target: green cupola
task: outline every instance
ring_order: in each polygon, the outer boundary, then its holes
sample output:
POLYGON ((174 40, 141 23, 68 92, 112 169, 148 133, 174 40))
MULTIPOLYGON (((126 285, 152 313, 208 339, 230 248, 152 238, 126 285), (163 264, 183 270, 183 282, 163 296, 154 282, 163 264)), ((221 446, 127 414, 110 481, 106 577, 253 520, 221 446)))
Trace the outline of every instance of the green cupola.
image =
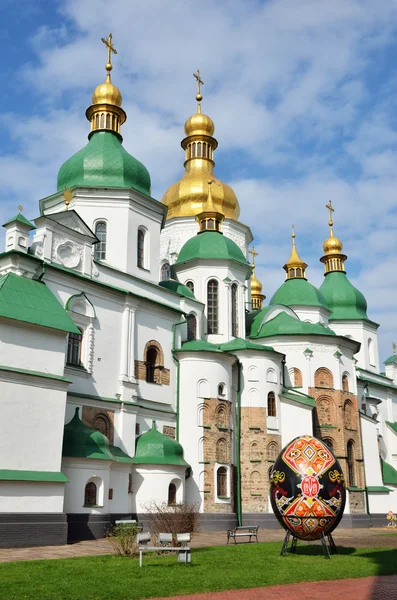
POLYGON ((132 188, 147 195, 151 195, 151 185, 150 176, 145 166, 132 156, 123 148, 120 128, 126 119, 126 112, 121 108, 122 98, 119 89, 112 84, 110 73, 112 69, 111 54, 116 52, 112 43, 111 33, 107 39, 101 38, 108 50, 108 61, 106 65, 107 75, 105 82, 97 86, 93 93, 91 106, 86 110, 86 116, 92 125, 88 144, 65 162, 61 167, 58 174, 58 191, 79 186, 100 187, 109 188, 113 187, 132 188))
POLYGON ((64 428, 62 456, 69 457, 83 458, 104 460, 128 463, 132 463, 133 459, 118 447, 111 445, 107 437, 99 431, 85 425, 79 418, 79 408, 76 408, 74 417, 64 428))
POLYGON ((323 244, 324 255, 320 260, 324 263, 325 269, 325 278, 319 290, 325 299, 328 306, 332 313, 328 320, 368 320, 367 311, 367 303, 363 294, 356 288, 351 283, 346 275, 344 264, 348 257, 341 252, 343 248, 342 243, 333 233, 333 214, 334 210, 331 201, 326 207, 330 213, 329 224, 330 230, 330 234, 323 244))
POLYGON ((155 421, 153 421, 151 429, 143 434, 137 439, 135 455, 132 462, 136 464, 163 465, 171 465, 185 467, 189 467, 188 463, 184 460, 184 453, 182 445, 178 442, 170 437, 159 432, 156 428, 155 421))

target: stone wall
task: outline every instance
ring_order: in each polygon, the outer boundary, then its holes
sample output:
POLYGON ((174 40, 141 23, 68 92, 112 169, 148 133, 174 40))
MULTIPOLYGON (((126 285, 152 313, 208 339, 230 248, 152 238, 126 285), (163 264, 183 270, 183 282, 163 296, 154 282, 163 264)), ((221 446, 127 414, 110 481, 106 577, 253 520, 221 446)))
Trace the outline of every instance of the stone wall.
POLYGON ((94 407, 83 406, 82 413, 82 421, 87 426, 96 429, 108 437, 110 443, 114 444, 114 411, 101 409, 94 407))

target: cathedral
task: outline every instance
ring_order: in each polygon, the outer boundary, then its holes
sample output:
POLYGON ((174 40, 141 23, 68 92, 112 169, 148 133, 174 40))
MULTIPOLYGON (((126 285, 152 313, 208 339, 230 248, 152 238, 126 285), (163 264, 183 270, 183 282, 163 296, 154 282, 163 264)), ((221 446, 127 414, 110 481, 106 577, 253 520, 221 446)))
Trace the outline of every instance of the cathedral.
POLYGON ((342 527, 385 525, 387 511, 397 512, 397 354, 379 364, 377 325, 368 315, 366 297, 350 283, 331 203, 324 210, 324 245, 318 256, 324 267, 324 281, 318 290, 307 279, 303 251, 292 231, 291 254, 283 266, 287 278, 267 304, 255 272, 255 251, 250 227, 239 220, 239 203, 233 189, 214 175, 217 145, 213 120, 202 112, 201 77, 197 71, 196 112, 186 120, 181 145, 185 153, 184 172, 159 200, 152 198, 149 170, 124 148, 121 131, 126 119, 120 91, 111 81, 112 35, 103 40, 108 52, 106 81, 95 88, 86 116, 90 124, 87 145, 60 166, 56 192, 41 200, 32 223, 20 212, 5 222, 5 250, 0 255, 0 433, 0 546, 58 545, 73 540, 101 538, 116 519, 144 519, 155 503, 172 505, 184 502, 195 504, 202 514, 203 529, 224 530, 237 524, 278 527, 269 502, 269 473, 282 448, 298 435, 313 434, 327 444, 342 465, 347 489, 347 502, 342 527))

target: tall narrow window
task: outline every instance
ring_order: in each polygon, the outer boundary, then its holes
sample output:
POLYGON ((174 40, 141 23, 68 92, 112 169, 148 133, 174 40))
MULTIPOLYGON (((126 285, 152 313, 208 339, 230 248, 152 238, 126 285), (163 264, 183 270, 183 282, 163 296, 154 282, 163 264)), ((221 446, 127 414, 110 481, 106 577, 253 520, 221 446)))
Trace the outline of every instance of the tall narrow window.
POLYGON ((155 371, 158 353, 155 347, 151 346, 147 351, 146 362, 146 381, 149 383, 155 383, 155 371))
POLYGON ((187 319, 187 338, 189 341, 194 340, 196 339, 197 333, 197 322, 196 318, 194 314, 189 314, 189 315, 187 319))
POLYGON ((215 280, 211 280, 208 282, 207 293, 207 308, 208 330, 209 334, 218 334, 218 282, 215 280))
POLYGON ((227 469, 224 467, 219 467, 217 471, 217 496, 220 497, 227 497, 227 469))
POLYGON ((99 241, 95 246, 94 256, 96 260, 106 260, 106 253, 107 231, 107 226, 105 222, 101 221, 96 223, 95 228, 95 234, 99 241))
POLYGON ((145 232, 139 228, 138 232, 137 241, 137 266, 141 268, 144 268, 145 255, 145 232))
POLYGON ((236 283, 231 286, 231 296, 232 304, 231 308, 232 318, 232 336, 238 337, 238 287, 236 283))
POLYGON ((193 294, 194 294, 194 285, 193 281, 188 281, 187 283, 186 281, 186 286, 190 289, 193 294))
POLYGON ((77 366, 81 366, 81 356, 82 340, 83 336, 80 328, 80 333, 69 333, 68 340, 67 360, 67 364, 77 366))
POLYGON ((95 483, 93 482, 88 482, 85 487, 84 504, 85 505, 96 505, 97 503, 97 487, 95 483))
POLYGON ((268 416, 271 417, 276 417, 276 400, 274 392, 269 392, 268 397, 268 416))
POLYGON ((161 266, 161 270, 160 279, 162 281, 169 280, 171 277, 171 268, 169 263, 167 262, 166 262, 161 266))
POLYGON ((174 483, 170 483, 168 491, 168 505, 175 505, 176 503, 176 486, 174 483))
POLYGON ((334 453, 334 449, 333 440, 329 438, 324 438, 323 441, 328 448, 329 448, 332 453, 334 453))
POLYGON ((354 444, 352 440, 350 440, 347 445, 347 456, 348 478, 348 485, 351 486, 355 486, 355 479, 354 456, 354 444))

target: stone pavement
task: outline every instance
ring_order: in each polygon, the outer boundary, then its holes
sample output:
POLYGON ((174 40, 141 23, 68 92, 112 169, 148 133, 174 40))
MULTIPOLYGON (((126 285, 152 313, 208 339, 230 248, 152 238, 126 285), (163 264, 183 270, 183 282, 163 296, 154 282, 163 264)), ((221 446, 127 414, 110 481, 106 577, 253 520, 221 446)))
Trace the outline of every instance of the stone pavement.
MULTIPOLYGON (((110 543, 105 539, 86 541, 60 546, 34 547, 30 548, 0 549, 0 562, 9 562, 23 560, 54 559, 102 555, 114 553, 110 543)), ((361 529, 337 529, 334 533, 334 539, 337 545, 348 547, 363 547, 374 548, 378 547, 397 548, 397 533, 395 529, 384 527, 383 528, 361 529)), ((226 531, 203 532, 194 537, 191 546, 193 548, 222 545, 226 545, 226 531)), ((284 529, 270 530, 260 529, 259 534, 259 542, 277 541, 281 543, 284 537, 284 529)))
POLYGON ((397 575, 390 576, 370 577, 353 579, 335 580, 324 585, 320 582, 315 582, 281 585, 258 588, 211 593, 172 597, 165 599, 152 599, 156 600, 292 600, 333 600, 337 599, 342 600, 397 600, 397 575))

